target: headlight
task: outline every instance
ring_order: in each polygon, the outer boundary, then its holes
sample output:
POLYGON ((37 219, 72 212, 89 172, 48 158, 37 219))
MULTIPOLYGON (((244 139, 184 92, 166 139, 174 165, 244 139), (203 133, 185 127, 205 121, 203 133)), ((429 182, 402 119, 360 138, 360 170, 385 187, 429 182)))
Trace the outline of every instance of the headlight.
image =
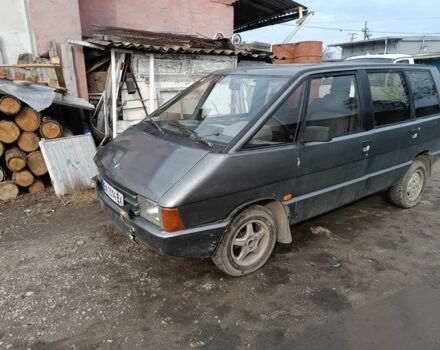
POLYGON ((153 223, 160 227, 161 225, 161 217, 159 211, 159 207, 153 202, 143 197, 139 196, 138 195, 138 199, 140 210, 140 216, 153 223))
POLYGON ((167 232, 173 232, 184 229, 183 223, 181 219, 179 210, 176 208, 161 208, 155 203, 143 197, 138 196, 138 200, 140 209, 140 216, 152 223, 158 226, 163 230, 167 232))

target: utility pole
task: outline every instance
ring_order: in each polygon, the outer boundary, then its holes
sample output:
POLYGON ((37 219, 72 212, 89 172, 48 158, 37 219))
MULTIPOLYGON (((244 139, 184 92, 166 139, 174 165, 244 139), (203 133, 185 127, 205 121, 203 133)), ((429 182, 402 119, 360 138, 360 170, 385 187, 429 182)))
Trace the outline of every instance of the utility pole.
POLYGON ((369 34, 369 29, 367 25, 367 21, 365 21, 364 28, 363 27, 362 31, 364 34, 364 40, 369 40, 371 36, 370 32, 369 34))
POLYGON ((359 33, 354 32, 353 33, 349 33, 350 37, 350 41, 352 42, 357 38, 358 34, 359 33))

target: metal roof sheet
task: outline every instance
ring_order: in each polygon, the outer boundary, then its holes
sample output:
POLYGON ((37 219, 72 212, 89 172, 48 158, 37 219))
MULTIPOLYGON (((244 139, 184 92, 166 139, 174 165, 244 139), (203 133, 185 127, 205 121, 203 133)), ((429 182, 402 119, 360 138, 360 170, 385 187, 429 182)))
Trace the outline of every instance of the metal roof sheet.
POLYGON ((234 3, 234 32, 240 32, 248 30, 290 21, 299 18, 299 12, 298 8, 302 7, 305 15, 307 12, 307 7, 291 0, 239 0, 234 3))
POLYGON ((192 48, 187 46, 171 45, 156 45, 144 44, 120 40, 89 39, 86 41, 93 44, 108 49, 113 48, 138 51, 143 51, 152 53, 167 54, 190 54, 217 55, 238 56, 247 58, 260 59, 262 60, 274 58, 271 53, 257 53, 249 51, 237 49, 223 49, 201 48, 192 48))

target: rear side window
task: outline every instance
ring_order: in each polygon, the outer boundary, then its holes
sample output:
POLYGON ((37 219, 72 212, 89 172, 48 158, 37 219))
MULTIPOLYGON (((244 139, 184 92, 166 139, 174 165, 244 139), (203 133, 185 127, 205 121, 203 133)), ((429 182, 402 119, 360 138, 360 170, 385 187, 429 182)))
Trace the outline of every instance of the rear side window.
POLYGON ((415 108, 416 117, 418 118, 436 114, 440 111, 438 94, 436 88, 436 87, 430 72, 422 71, 408 71, 407 74, 414 102, 415 108))
POLYGON ((399 72, 379 72, 375 73, 368 73, 368 77, 369 81, 374 110, 374 126, 382 126, 395 123, 402 122, 411 118, 408 88, 404 79, 403 73, 399 72))
POLYGON ((306 126, 321 126, 330 128, 333 137, 341 136, 353 132, 362 130, 360 121, 357 85, 355 75, 345 75, 343 76, 330 76, 326 77, 312 78, 310 88, 309 101, 306 118, 306 126))

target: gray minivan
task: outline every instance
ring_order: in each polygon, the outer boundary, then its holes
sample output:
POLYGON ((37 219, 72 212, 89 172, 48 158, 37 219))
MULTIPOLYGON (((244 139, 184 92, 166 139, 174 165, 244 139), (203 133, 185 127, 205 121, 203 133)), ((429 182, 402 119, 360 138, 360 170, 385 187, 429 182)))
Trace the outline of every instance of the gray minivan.
POLYGON ((143 121, 127 130, 99 151, 95 159, 98 167, 97 190, 102 207, 120 230, 134 241, 144 243, 158 251, 169 255, 193 257, 209 257, 225 273, 236 276, 252 273, 265 264, 277 242, 288 244, 292 241, 291 225, 382 190, 388 190, 391 202, 403 208, 413 207, 419 202, 434 162, 440 158, 440 115, 439 98, 440 76, 436 69, 430 66, 381 64, 347 64, 298 65, 268 65, 216 72, 202 79, 165 104, 143 121))

